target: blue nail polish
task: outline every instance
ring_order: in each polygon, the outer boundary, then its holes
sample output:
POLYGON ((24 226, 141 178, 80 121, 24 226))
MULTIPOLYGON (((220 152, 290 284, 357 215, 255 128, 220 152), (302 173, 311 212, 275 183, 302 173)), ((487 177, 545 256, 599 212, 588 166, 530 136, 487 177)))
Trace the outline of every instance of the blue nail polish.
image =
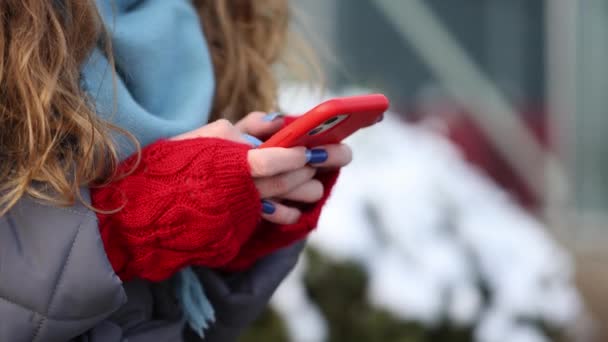
POLYGON ((274 213, 276 209, 273 203, 270 202, 266 200, 262 200, 262 212, 266 214, 272 214, 274 213))
POLYGON ((255 137, 248 134, 242 134, 242 135, 249 143, 255 147, 257 147, 263 143, 262 141, 255 137))
POLYGON ((282 117, 282 114, 279 112, 271 112, 264 116, 262 119, 264 122, 270 122, 280 117, 282 117))
POLYGON ((326 150, 322 149, 313 149, 311 150, 306 150, 306 154, 307 162, 312 163, 320 163, 325 162, 328 158, 328 154, 326 150))

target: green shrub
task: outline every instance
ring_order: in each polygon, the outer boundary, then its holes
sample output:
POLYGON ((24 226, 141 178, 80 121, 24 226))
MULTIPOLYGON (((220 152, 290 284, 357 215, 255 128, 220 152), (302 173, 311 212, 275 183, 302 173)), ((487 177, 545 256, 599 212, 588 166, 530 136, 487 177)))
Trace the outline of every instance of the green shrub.
MULTIPOLYGON (((328 342, 357 341, 406 342, 433 341, 445 341, 456 342, 472 340, 472 331, 468 329, 458 329, 443 324, 432 330, 417 323, 405 322, 385 311, 370 306, 366 299, 367 278, 363 268, 351 262, 337 263, 328 260, 313 250, 307 250, 309 265, 305 275, 305 284, 309 296, 318 306, 327 321, 329 331, 328 342)), ((288 341, 281 318, 268 309, 241 340, 243 342, 266 341, 288 341)))

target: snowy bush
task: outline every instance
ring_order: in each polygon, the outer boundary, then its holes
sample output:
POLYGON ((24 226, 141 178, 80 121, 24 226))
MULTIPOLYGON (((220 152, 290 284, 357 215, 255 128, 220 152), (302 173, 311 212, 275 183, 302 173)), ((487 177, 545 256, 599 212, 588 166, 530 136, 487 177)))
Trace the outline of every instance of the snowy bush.
MULTIPOLYGON (((582 313, 581 300, 572 282, 572 265, 564 250, 555 243, 540 222, 517 206, 508 196, 479 172, 463 161, 457 149, 441 136, 417 126, 405 124, 392 114, 387 112, 383 123, 357 133, 347 141, 355 151, 353 163, 344 169, 321 218, 318 228, 309 238, 309 245, 332 260, 354 262, 365 270, 368 278, 366 296, 371 306, 385 310, 404 321, 417 323, 430 329, 444 324, 471 328, 477 342, 525 342, 548 341, 547 331, 565 328, 582 313)), ((303 261, 279 289, 273 299, 273 307, 284 318, 292 341, 322 341, 327 339, 328 327, 318 306, 308 298, 303 281, 307 260, 303 261)), ((319 95, 301 88, 286 88, 281 95, 281 105, 291 113, 306 111, 321 100, 319 95)))

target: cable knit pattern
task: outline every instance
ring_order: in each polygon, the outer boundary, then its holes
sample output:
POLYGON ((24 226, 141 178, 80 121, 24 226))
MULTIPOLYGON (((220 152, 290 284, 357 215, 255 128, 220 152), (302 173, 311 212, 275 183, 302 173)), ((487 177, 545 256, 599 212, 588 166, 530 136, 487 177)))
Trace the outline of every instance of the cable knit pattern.
MULTIPOLYGON (((226 266, 239 252, 244 243, 249 239, 260 220, 261 207, 259 194, 251 178, 247 158, 249 146, 215 138, 201 138, 177 141, 161 140, 142 149, 141 161, 133 173, 102 188, 92 189, 92 203, 97 208, 105 210, 122 209, 114 214, 98 214, 101 235, 111 264, 121 279, 128 280, 137 277, 154 281, 164 280, 182 268, 189 265, 216 267, 226 266)), ((130 171, 138 158, 134 155, 119 165, 119 172, 130 171)))

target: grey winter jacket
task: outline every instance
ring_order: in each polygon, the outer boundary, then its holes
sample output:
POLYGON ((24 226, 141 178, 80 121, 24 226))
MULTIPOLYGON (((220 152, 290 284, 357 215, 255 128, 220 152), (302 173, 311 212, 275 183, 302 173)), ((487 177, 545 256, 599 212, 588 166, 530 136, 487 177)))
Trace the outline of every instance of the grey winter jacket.
MULTIPOLYGON (((154 284, 139 280, 122 284, 108 262, 98 230, 96 216, 81 204, 68 208, 60 208, 43 205, 25 197, 7 214, 0 218, 0 342, 51 341, 130 342, 145 341, 195 341, 200 339, 185 329, 184 319, 174 297, 170 281, 154 284)), ((205 341, 233 341, 263 309, 277 286, 295 264, 304 243, 300 242, 264 258, 248 272, 227 276, 202 268, 196 270, 215 309, 217 322, 206 334, 205 341)))

